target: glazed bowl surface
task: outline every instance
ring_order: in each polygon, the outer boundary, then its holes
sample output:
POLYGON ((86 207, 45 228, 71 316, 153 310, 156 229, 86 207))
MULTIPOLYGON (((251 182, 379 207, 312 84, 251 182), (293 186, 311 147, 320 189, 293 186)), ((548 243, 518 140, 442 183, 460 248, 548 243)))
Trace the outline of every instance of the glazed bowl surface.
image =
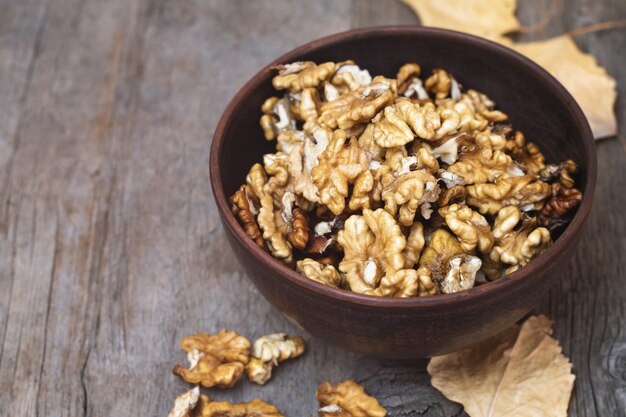
POLYGON ((447 30, 409 26, 394 26, 360 29, 337 34, 308 43, 282 56, 261 70, 241 88, 227 107, 214 134, 210 158, 210 181, 225 233, 236 256, 259 292, 287 317, 313 335, 357 352, 378 357, 397 359, 421 358, 448 353, 466 347, 503 330, 517 321, 530 311, 553 284, 571 257, 591 208, 596 178, 596 151, 591 131, 582 111, 568 92, 550 75, 531 61, 509 49, 481 38, 447 30), (275 151, 275 144, 264 139, 259 123, 262 101, 276 93, 271 84, 273 65, 305 60, 319 62, 349 60, 353 60, 372 74, 394 77, 398 68, 406 62, 419 62, 423 74, 429 74, 435 68, 443 68, 452 73, 461 84, 487 94, 510 118, 511 124, 538 145, 551 163, 573 158, 580 168, 575 178, 577 186, 583 191, 583 199, 572 221, 549 249, 524 267, 504 278, 460 293, 405 299, 367 296, 324 286, 308 279, 279 262, 254 244, 232 214, 228 198, 244 181, 248 169, 266 153, 275 151))

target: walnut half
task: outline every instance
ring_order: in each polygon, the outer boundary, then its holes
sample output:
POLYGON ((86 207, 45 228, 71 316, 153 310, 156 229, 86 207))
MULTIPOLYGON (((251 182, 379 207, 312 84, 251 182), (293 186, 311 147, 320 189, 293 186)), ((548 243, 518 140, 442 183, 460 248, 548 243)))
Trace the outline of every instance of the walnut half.
POLYGON ((565 215, 579 205, 582 200, 582 193, 575 188, 568 188, 561 183, 557 182, 552 184, 552 196, 547 202, 538 215, 539 224, 548 227, 549 229, 553 229, 566 223, 565 215))
POLYGON ((265 245, 261 231, 257 223, 256 216, 258 214, 260 207, 260 203, 247 184, 243 184, 230 198, 232 211, 237 218, 247 234, 259 247, 264 248, 265 245))
POLYGON ((284 417, 278 408, 258 398, 251 401, 238 404, 234 404, 224 401, 213 401, 205 395, 200 395, 199 399, 195 407, 190 410, 188 414, 184 414, 176 417, 284 417))
POLYGON ((239 380, 244 370, 244 366, 249 360, 250 341, 234 332, 222 329, 217 333, 212 335, 201 333, 185 337, 181 342, 182 349, 188 353, 188 359, 191 367, 187 368, 180 365, 174 366, 173 373, 179 376, 189 383, 200 384, 206 387, 229 388, 235 385, 239 380))
POLYGON ((334 386, 327 382, 320 384, 317 390, 317 399, 319 403, 319 417, 384 417, 387 413, 386 409, 382 407, 374 397, 367 395, 363 387, 352 380, 347 380, 334 386))
POLYGON ((305 347, 304 341, 301 337, 297 336, 290 338, 284 333, 277 333, 263 336, 254 342, 252 351, 253 357, 246 366, 246 371, 249 379, 258 384, 263 385, 271 378, 273 366, 288 359, 297 357, 304 353, 305 347))

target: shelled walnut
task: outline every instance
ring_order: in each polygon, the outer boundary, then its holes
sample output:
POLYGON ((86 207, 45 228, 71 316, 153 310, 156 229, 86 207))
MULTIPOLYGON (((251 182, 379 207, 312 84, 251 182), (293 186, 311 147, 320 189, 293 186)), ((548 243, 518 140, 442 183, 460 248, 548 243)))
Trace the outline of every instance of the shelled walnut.
POLYGON ((304 353, 305 346, 302 338, 298 336, 289 338, 285 333, 277 333, 264 336, 256 340, 253 345, 252 353, 252 357, 246 365, 246 372, 250 380, 258 384, 263 385, 272 377, 272 368, 279 363, 291 358, 296 358, 304 353))
MULTIPOLYGON (((200 333, 190 336, 184 337, 180 345, 187 354, 189 365, 188 369, 178 364, 173 369, 173 373, 179 376, 189 383, 200 384, 208 388, 231 388, 238 382, 245 370, 250 380, 261 385, 266 383, 271 377, 273 367, 286 360, 300 356, 305 350, 304 340, 300 336, 289 337, 284 333, 268 334, 256 340, 252 346, 252 356, 250 352, 250 343, 248 339, 232 331, 223 329, 215 334, 200 333)), ((190 404, 195 400, 191 391, 187 397, 181 397, 177 409, 184 409, 186 404, 190 404)))
POLYGON ((176 399, 174 407, 167 416, 170 417, 284 417, 278 408, 259 399, 255 399, 249 402, 234 404, 224 401, 215 402, 205 395, 199 393, 199 387, 195 387, 186 393, 181 395, 176 399))
POLYGON ((374 397, 368 395, 362 386, 352 380, 347 380, 334 386, 327 382, 322 383, 318 387, 316 396, 319 403, 319 417, 382 417, 386 416, 387 412, 378 402, 374 397))
POLYGON ((177 364, 172 371, 187 382, 202 385, 206 387, 229 388, 235 385, 239 380, 249 359, 250 349, 250 342, 244 337, 239 335, 235 332, 224 330, 212 335, 201 333, 183 338, 181 345, 182 349, 188 353, 189 369, 177 364))
MULTIPOLYGON (((278 92, 263 103, 260 135, 276 143, 276 152, 269 153, 247 173, 246 184, 231 196, 233 212, 250 238, 273 256, 319 284, 372 296, 401 297, 427 296, 462 291, 516 271, 548 248, 560 229, 570 221, 582 199, 582 192, 575 187, 577 166, 573 160, 547 161, 538 144, 530 141, 509 122, 508 115, 497 108, 494 100, 477 90, 462 88, 463 73, 454 75, 439 67, 424 75, 419 63, 410 62, 400 66, 394 79, 370 73, 350 60, 339 62, 298 62, 277 66, 273 84, 278 92)), ((253 363, 257 372, 263 372, 263 364, 253 363)))

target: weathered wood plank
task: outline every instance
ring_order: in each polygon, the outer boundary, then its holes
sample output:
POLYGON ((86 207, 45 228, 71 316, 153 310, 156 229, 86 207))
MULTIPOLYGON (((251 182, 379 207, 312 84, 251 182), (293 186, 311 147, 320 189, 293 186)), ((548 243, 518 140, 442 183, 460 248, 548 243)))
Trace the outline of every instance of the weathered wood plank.
MULTIPOLYGON (((573 363, 577 379, 569 412, 573 416, 626 416, 626 319, 624 315, 626 303, 626 289, 623 284, 626 266, 620 256, 626 249, 626 220, 621 208, 626 202, 626 196, 618 191, 626 188, 626 151, 616 138, 598 143, 599 176, 594 208, 582 241, 577 250, 577 257, 563 274, 558 286, 546 297, 539 310, 550 316, 555 322, 555 332, 573 363)), ((541 39, 594 23, 626 17, 626 8, 623 2, 611 1, 597 2, 578 0, 567 2, 542 30, 521 36, 522 40, 541 39)), ((591 52, 616 80, 619 87, 626 84, 626 75, 619 52, 626 46, 625 32, 618 30, 581 35, 575 39, 584 51, 591 52)), ((519 14, 522 20, 531 24, 540 20, 542 12, 550 9, 551 2, 544 1, 536 8, 521 7, 519 14)), ((626 127, 626 103, 622 91, 615 108, 622 133, 626 127)))
MULTIPOLYGON (((186 360, 177 345, 183 335, 202 330, 213 331, 223 327, 233 328, 253 338, 270 331, 298 331, 252 289, 228 248, 209 191, 207 166, 211 134, 223 109, 232 95, 257 69, 278 55, 306 41, 334 31, 349 28, 342 18, 348 13, 349 2, 310 3, 300 8, 288 7, 289 2, 212 2, 179 4, 167 2, 152 5, 145 13, 140 60, 142 71, 136 98, 131 108, 129 127, 115 139, 123 152, 115 167, 99 291, 102 298, 94 343, 85 372, 85 381, 89 394, 89 408, 95 414, 125 415, 129 409, 141 409, 152 415, 165 414, 175 396, 188 387, 171 374, 172 364, 186 360), (120 392, 128 394, 111 402, 120 392)), ((287 413, 297 415, 304 406, 313 410, 315 385, 324 377, 315 377, 314 372, 321 372, 320 362, 337 356, 346 358, 344 373, 349 369, 349 355, 315 341, 311 346, 313 363, 297 361, 279 369, 275 383, 262 388, 246 382, 229 391, 209 392, 212 397, 242 402, 258 396, 271 399, 287 413), (297 391, 293 391, 293 380, 306 373, 311 378, 300 378, 297 391), (295 402, 291 396, 307 393, 295 402)))
MULTIPOLYGON (((405 5, 392 0, 330 0, 294 3, 287 0, 235 1, 75 0, 3 3, 0 7, 0 236, 0 415, 89 415, 98 416, 165 415, 174 397, 188 386, 170 374, 172 365, 185 359, 177 344, 183 335, 229 327, 252 338, 274 331, 300 332, 265 301, 248 282, 225 241, 208 184, 207 165, 211 135, 229 98, 257 69, 279 55, 308 40, 353 27, 418 21, 405 5)), ((574 364, 577 378, 570 416, 622 416, 626 407, 626 291, 623 285, 626 220, 622 213, 626 180, 626 152, 618 141, 599 143, 600 173, 596 204, 577 257, 539 308, 555 320, 555 332, 574 364)), ((395 415, 457 416, 465 413, 430 386, 424 362, 409 365, 363 358, 306 336, 309 352, 301 359, 279 367, 271 384, 261 388, 245 381, 230 391, 208 391, 213 398, 240 402, 259 396, 276 404, 289 416, 315 413, 314 390, 320 381, 356 378, 395 415)), ((570 0, 543 30, 519 38, 538 39, 589 23, 626 16, 626 6, 621 0, 570 0)), ((596 55, 621 85, 626 85, 626 71, 619 63, 626 41, 622 31, 583 35, 579 44, 596 55)), ((520 1, 520 17, 525 24, 536 23, 549 8, 549 0, 520 1)), ((617 108, 622 129, 626 126, 626 102, 620 97, 617 108)))
POLYGON ((38 30, 36 61, 30 64, 29 87, 23 103, 21 128, 17 133, 7 185, 8 214, 7 218, 8 230, 16 230, 15 236, 8 235, 5 240, 12 244, 13 274, 2 277, 2 281, 13 279, 0 367, 0 415, 83 415, 86 410, 86 388, 81 383, 82 371, 88 355, 90 331, 95 322, 92 308, 99 298, 93 279, 97 274, 99 251, 104 237, 103 226, 107 209, 105 204, 111 170, 108 165, 110 135, 108 129, 112 103, 115 99, 117 67, 120 63, 118 49, 124 46, 123 23, 131 5, 128 1, 100 3, 86 3, 79 1, 57 1, 47 7, 45 26, 38 30))
POLYGON ((2 357, 5 336, 7 331, 8 317, 15 273, 13 260, 16 222, 10 223, 8 219, 16 204, 9 201, 8 189, 16 151, 23 124, 24 104, 28 92, 34 64, 39 53, 41 38, 45 24, 46 4, 27 1, 4 4, 0 13, 0 27, 2 31, 0 37, 0 107, 2 111, 2 123, 0 123, 0 235, 0 306, 0 357, 2 357))
POLYGON ((384 0, 380 1, 362 0, 353 0, 351 16, 352 15, 351 27, 355 28, 371 26, 389 25, 418 24, 419 21, 415 13, 406 5, 396 0, 384 0))

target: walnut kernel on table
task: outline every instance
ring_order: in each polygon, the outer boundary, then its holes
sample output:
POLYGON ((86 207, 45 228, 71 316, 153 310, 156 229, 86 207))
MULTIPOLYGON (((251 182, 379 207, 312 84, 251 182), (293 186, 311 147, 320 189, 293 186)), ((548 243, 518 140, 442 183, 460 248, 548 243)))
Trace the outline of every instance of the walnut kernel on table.
MULTIPOLYGON (((373 74, 349 59, 341 62, 297 62, 279 66, 272 82, 278 92, 262 104, 259 136, 275 142, 277 149, 252 166, 242 187, 231 197, 233 212, 250 238, 270 254, 315 283, 373 296, 400 297, 430 296, 467 290, 520 269, 550 246, 554 237, 569 223, 583 197, 576 187, 576 165, 573 160, 547 161, 541 150, 541 134, 530 139, 508 122, 509 118, 489 96, 462 85, 463 73, 453 75, 440 67, 425 75, 418 63, 409 62, 399 67, 395 78, 373 74)), ((272 367, 255 357, 249 365, 253 378, 264 379, 272 367)))
POLYGON ((322 383, 318 387, 316 396, 319 403, 319 417, 384 417, 387 413, 386 409, 381 406, 375 398, 368 395, 362 386, 352 380, 347 380, 334 386, 327 382, 322 383))
POLYGON ((212 335, 200 333, 183 338, 181 345, 182 349, 187 352, 189 363, 189 369, 177 364, 173 369, 173 373, 179 376, 189 383, 200 384, 208 388, 214 387, 219 388, 229 388, 235 385, 241 377, 250 354, 250 342, 244 337, 239 335, 235 332, 224 330, 212 335))
POLYGON ((252 352, 253 356, 246 365, 246 372, 250 381, 254 382, 261 385, 265 384, 272 376, 272 368, 285 360, 298 357, 304 353, 305 347, 304 341, 301 337, 297 336, 289 338, 285 333, 276 333, 263 336, 254 342, 252 352))
POLYGON ((249 402, 238 404, 234 404, 222 401, 218 402, 211 401, 207 396, 199 393, 199 387, 197 386, 191 390, 181 395, 176 399, 174 407, 167 416, 170 417, 284 417, 278 408, 259 399, 255 399, 249 402))

